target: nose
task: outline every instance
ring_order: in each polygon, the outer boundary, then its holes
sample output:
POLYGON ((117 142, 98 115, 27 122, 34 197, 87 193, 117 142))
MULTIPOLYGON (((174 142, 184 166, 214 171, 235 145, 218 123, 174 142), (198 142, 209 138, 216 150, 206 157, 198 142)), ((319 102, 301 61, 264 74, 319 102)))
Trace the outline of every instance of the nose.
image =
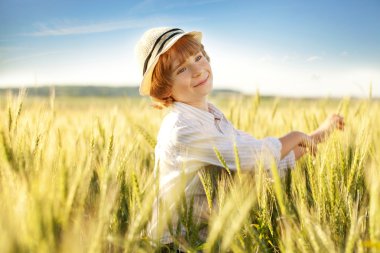
POLYGON ((201 76, 202 72, 202 70, 201 66, 198 65, 200 64, 194 64, 193 63, 192 68, 193 77, 197 77, 201 76))

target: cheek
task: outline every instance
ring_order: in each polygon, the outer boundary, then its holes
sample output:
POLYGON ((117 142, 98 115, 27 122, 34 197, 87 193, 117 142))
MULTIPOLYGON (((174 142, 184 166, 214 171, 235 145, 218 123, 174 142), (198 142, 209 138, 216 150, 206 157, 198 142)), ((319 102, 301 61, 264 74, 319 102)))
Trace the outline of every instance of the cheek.
POLYGON ((202 64, 203 67, 211 71, 211 65, 210 64, 206 59, 202 64))
POLYGON ((177 97, 181 95, 186 88, 186 79, 182 77, 178 77, 173 80, 172 93, 175 97, 175 94, 177 97))
POLYGON ((191 82, 191 76, 190 71, 185 71, 187 72, 180 74, 182 75, 177 76, 175 83, 178 86, 185 86, 190 80, 191 82))

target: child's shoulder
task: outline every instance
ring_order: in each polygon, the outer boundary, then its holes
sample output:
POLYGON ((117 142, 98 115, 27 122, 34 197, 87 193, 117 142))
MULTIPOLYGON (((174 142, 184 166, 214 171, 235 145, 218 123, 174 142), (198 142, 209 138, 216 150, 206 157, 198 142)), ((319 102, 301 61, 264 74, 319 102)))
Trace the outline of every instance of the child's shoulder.
POLYGON ((159 135, 159 139, 163 138, 164 139, 170 139, 177 140, 182 138, 185 136, 197 134, 200 130, 201 125, 199 121, 184 114, 174 111, 170 111, 164 118, 161 124, 159 135))
POLYGON ((189 117, 189 115, 175 111, 170 111, 164 118, 162 122, 161 127, 174 129, 178 130, 189 127, 195 127, 199 126, 199 122, 196 118, 192 117, 189 117))

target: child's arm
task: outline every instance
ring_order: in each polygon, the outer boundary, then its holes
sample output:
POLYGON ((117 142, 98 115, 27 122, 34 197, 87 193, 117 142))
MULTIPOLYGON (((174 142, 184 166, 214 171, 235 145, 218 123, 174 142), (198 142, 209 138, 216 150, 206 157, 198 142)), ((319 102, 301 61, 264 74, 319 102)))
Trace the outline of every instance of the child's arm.
POLYGON ((280 138, 279 139, 282 145, 281 154, 281 159, 283 159, 289 152, 293 150, 296 151, 295 155, 297 160, 297 156, 302 156, 304 151, 296 149, 296 148, 301 147, 303 147, 306 151, 308 147, 312 153, 313 154, 315 154, 317 150, 317 147, 314 139, 310 136, 304 133, 298 131, 294 131, 280 138))
MULTIPOLYGON (((344 128, 344 118, 339 115, 335 114, 329 116, 321 125, 319 128, 310 134, 311 137, 316 144, 320 143, 327 139, 330 134, 335 130, 333 129, 343 130, 344 128)), ((298 146, 293 149, 295 157, 295 160, 297 160, 307 153, 307 149, 303 147, 299 146, 298 146)))
POLYGON ((345 123, 344 122, 344 118, 341 116, 337 114, 333 114, 328 117, 327 118, 315 131, 310 134, 315 143, 320 143, 326 140, 335 129, 342 130, 344 130, 345 123))

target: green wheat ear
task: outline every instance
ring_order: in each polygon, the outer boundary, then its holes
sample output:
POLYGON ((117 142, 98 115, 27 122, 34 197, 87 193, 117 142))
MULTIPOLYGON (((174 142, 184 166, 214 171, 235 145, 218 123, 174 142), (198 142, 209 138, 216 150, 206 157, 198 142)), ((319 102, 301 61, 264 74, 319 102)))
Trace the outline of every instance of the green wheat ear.
POLYGON ((148 131, 145 130, 145 128, 139 125, 135 125, 135 127, 137 130, 144 138, 150 146, 151 147, 154 149, 156 145, 156 140, 150 135, 148 131))
POLYGON ((235 161, 237 172, 238 177, 240 181, 242 180, 241 175, 241 166, 240 159, 237 146, 236 143, 234 143, 233 148, 235 161))
POLYGON ((92 213, 97 210, 96 209, 99 202, 100 196, 100 185, 99 176, 96 170, 93 170, 91 180, 89 185, 87 194, 85 202, 86 211, 90 213, 92 213))
POLYGON ((215 146, 214 148, 213 148, 216 155, 219 161, 226 170, 230 176, 232 175, 230 170, 225 160, 219 151, 215 146))
POLYGON ((204 189, 206 196, 210 212, 210 214, 213 208, 214 189, 214 186, 212 182, 211 173, 211 172, 207 170, 212 170, 212 168, 205 168, 199 172, 198 173, 200 179, 204 189))
POLYGON ((273 120, 277 112, 279 103, 279 99, 277 97, 276 99, 273 106, 271 116, 272 120, 273 120))
POLYGON ((112 133, 109 141, 107 156, 107 167, 109 167, 110 166, 113 153, 114 149, 114 133, 112 133))
POLYGON ((131 172, 132 188, 133 199, 135 200, 138 208, 141 209, 142 209, 141 193, 140 188, 140 187, 137 176, 135 172, 131 172))

